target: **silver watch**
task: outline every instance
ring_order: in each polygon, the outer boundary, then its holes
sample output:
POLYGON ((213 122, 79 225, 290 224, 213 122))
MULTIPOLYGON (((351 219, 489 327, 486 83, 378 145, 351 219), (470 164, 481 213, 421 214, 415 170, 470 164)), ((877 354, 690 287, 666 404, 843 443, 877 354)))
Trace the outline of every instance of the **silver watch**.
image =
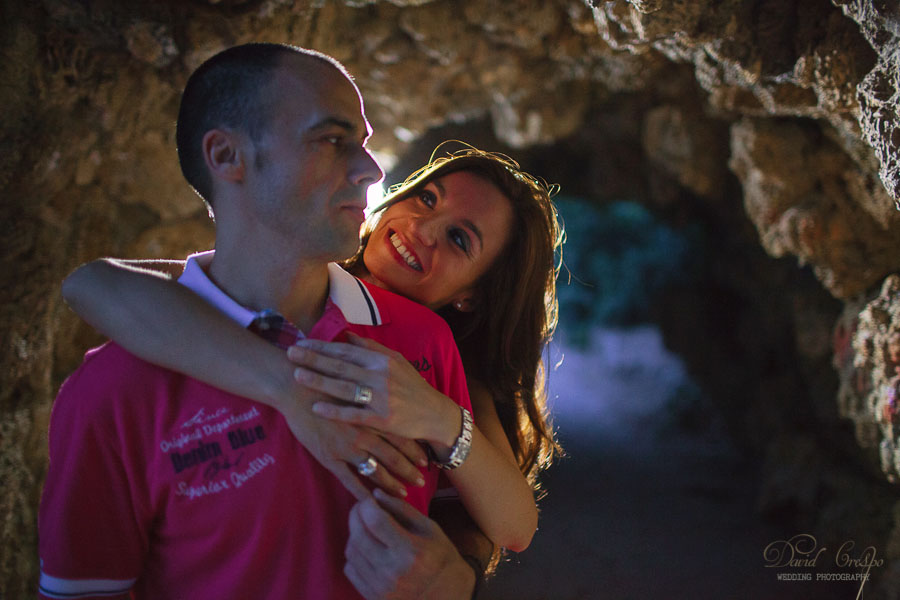
POLYGON ((451 449, 451 453, 446 461, 435 461, 438 467, 449 470, 459 467, 466 460, 471 448, 473 433, 473 419, 471 413, 467 409, 460 407, 462 415, 462 425, 460 433, 451 449))

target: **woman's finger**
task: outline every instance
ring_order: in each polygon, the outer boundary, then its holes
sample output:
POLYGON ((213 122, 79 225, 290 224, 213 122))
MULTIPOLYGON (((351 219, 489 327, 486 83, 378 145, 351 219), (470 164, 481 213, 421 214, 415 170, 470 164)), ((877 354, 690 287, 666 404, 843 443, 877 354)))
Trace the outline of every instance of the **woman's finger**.
POLYGON ((352 380, 346 380, 327 376, 303 367, 297 367, 294 371, 294 377, 296 381, 311 389, 322 393, 342 401, 353 402, 356 397, 357 382, 352 380))
POLYGON ((400 452, 413 464, 423 467, 427 467, 429 463, 429 458, 421 444, 415 440, 388 433, 380 433, 386 442, 390 444, 400 452))
POLYGON ((376 486, 394 497, 403 498, 407 496, 406 486, 389 472, 385 466, 379 462, 374 473, 367 478, 376 486))
POLYGON ((364 369, 347 358, 331 356, 313 349, 297 345, 288 348, 287 353, 289 359, 296 364, 322 374, 345 380, 360 381, 364 374, 364 369))
POLYGON ((378 352, 352 344, 340 342, 327 342, 308 338, 296 341, 295 346, 334 359, 342 360, 364 368, 373 368, 379 365, 384 358, 378 352))
POLYGON ((350 466, 357 469, 368 458, 374 459, 375 465, 374 472, 366 476, 374 484, 395 497, 405 498, 407 494, 406 486, 401 480, 420 488, 426 483, 418 468, 404 454, 375 431, 361 428, 359 438, 352 444, 356 451, 348 460, 350 466))
POLYGON ((374 441, 370 444, 369 452, 378 462, 383 469, 417 487, 422 487, 425 482, 419 470, 413 462, 403 453, 391 443, 381 437, 376 435, 374 441))
POLYGON ((378 425, 383 425, 379 416, 370 410, 365 408, 358 408, 351 406, 342 406, 326 402, 318 402, 312 405, 312 411, 319 416, 328 419, 350 424, 361 425, 379 429, 378 425))
POLYGON ((351 459, 350 466, 356 469, 362 477, 367 477, 372 483, 393 496, 403 498, 407 496, 406 486, 397 478, 400 477, 419 487, 425 484, 420 473, 406 458, 374 432, 369 432, 355 445, 365 451, 363 458, 355 457, 351 459), (374 469, 371 473, 363 474, 360 467, 368 461, 373 461, 374 469))
POLYGON ((355 347, 363 348, 373 352, 386 355, 399 354, 394 350, 385 346, 374 340, 359 335, 349 331, 346 334, 348 341, 355 347))

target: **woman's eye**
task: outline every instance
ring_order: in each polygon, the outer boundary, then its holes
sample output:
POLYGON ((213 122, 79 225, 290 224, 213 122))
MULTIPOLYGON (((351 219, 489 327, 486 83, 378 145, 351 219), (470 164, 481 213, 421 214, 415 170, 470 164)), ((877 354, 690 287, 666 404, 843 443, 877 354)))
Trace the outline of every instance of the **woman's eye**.
POLYGON ((436 202, 436 196, 431 192, 427 190, 422 190, 419 195, 420 200, 428 207, 433 207, 436 202))
POLYGON ((452 242, 465 251, 468 252, 468 238, 465 233, 460 230, 456 229, 457 230, 451 230, 449 235, 452 242))
POLYGON ((327 143, 334 145, 340 145, 342 141, 342 137, 340 136, 328 136, 322 139, 327 143))

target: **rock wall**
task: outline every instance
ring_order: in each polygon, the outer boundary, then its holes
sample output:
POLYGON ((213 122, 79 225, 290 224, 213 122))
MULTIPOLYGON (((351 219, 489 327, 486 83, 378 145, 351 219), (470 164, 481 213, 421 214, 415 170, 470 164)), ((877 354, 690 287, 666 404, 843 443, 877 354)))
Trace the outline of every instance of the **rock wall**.
MULTIPOLYGON (((36 504, 46 464, 45 433, 54 390, 96 337, 61 305, 58 283, 75 265, 100 255, 175 256, 211 245, 212 233, 200 202, 184 185, 175 159, 173 126, 180 89, 194 66, 223 47, 252 40, 282 41, 315 48, 341 59, 358 78, 376 134, 370 143, 387 167, 401 160, 432 127, 489 123, 498 139, 533 162, 542 175, 601 201, 626 197, 641 200, 674 220, 696 219, 721 232, 718 262, 706 295, 727 292, 721 313, 710 303, 698 310, 696 289, 670 298, 690 319, 662 314, 671 345, 682 349, 702 379, 719 392, 735 431, 771 465, 762 504, 816 512, 816 491, 825 487, 845 503, 872 500, 871 529, 897 539, 892 508, 898 440, 895 433, 900 299, 893 273, 900 271, 898 125, 900 14, 893 3, 870 0, 551 0, 544 2, 485 0, 208 0, 127 3, 114 0, 3 0, 0 4, 0 189, 0 239, 4 245, 0 275, 0 322, 7 345, 0 369, 0 482, 0 598, 28 597, 34 588, 36 504), (856 442, 843 439, 839 414, 853 422, 856 442), (724 367, 739 352, 748 355, 744 373, 724 367), (709 334, 707 351, 691 349, 697 329, 709 334), (874 467, 875 476, 830 475, 856 472, 857 461, 874 467), (801 490, 790 472, 814 479, 801 490), (822 369, 833 359, 840 379, 822 369), (840 490, 869 489, 864 498, 840 490)), ((898 584, 899 542, 893 541, 887 589, 898 584)))

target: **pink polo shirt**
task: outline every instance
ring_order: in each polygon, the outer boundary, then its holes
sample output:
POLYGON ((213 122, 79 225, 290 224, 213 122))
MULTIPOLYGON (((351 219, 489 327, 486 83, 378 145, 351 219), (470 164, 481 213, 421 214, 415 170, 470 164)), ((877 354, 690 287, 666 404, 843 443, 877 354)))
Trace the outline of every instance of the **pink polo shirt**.
MULTIPOLYGON (((112 342, 88 352, 82 365, 64 382, 53 408, 50 430, 50 464, 39 513, 42 598, 128 597, 202 599, 351 599, 360 597, 342 573, 350 510, 356 499, 297 442, 278 411, 138 359, 117 345, 112 342)), ((432 312, 402 297, 364 283, 334 265, 329 265, 329 301, 309 337, 339 341, 347 330, 375 340, 402 353, 434 387, 470 409, 462 366, 448 326, 432 312)), ((200 265, 209 256, 191 257, 180 281, 246 327, 257 314, 238 305, 208 279, 200 265)), ((409 487, 409 501, 424 513, 437 485, 438 470, 431 466, 423 471, 426 488, 409 487)))

